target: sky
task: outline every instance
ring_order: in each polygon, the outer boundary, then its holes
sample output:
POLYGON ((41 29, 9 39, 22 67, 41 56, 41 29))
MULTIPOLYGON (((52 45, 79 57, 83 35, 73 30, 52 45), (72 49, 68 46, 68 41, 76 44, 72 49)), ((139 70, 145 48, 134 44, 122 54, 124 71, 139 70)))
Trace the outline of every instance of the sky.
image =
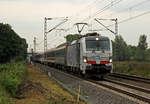
MULTIPOLYGON (((0 0, 0 22, 2 23, 6 23, 10 24, 15 31, 21 37, 26 39, 29 47, 29 51, 33 46, 33 40, 35 36, 37 40, 37 51, 43 51, 43 39, 44 21, 44 17, 54 18, 57 17, 68 17, 68 21, 61 26, 57 28, 57 30, 55 30, 48 34, 48 49, 55 47, 64 42, 65 42, 64 36, 65 36, 70 33, 77 33, 77 30, 74 24, 77 22, 85 22, 89 24, 85 29, 83 32, 83 34, 90 31, 87 30, 94 29, 99 29, 103 28, 101 25, 94 21, 94 18, 100 18, 107 19, 118 18, 118 22, 122 21, 124 20, 141 14, 150 11, 150 0, 121 0, 123 1, 117 0, 0 0), (58 30, 63 28, 64 29, 70 29, 70 31, 66 31, 68 32, 58 30), (121 2, 116 2, 119 1, 121 2)), ((139 36, 143 34, 147 35, 147 41, 150 48, 150 31, 149 26, 150 28, 150 13, 148 13, 144 15, 129 21, 123 23, 119 23, 118 27, 119 33, 124 39, 127 43, 127 44, 136 45, 138 44, 139 36)), ((59 23, 63 21, 62 18, 58 18, 50 21, 48 21, 48 30, 52 28, 59 23)), ((108 36, 113 40, 115 36, 111 33, 108 31, 99 31, 100 34, 108 36)), ((110 21, 102 21, 102 23, 106 25, 106 26, 111 24, 114 22, 110 21)), ((114 30, 114 26, 109 28, 113 30, 114 30)))

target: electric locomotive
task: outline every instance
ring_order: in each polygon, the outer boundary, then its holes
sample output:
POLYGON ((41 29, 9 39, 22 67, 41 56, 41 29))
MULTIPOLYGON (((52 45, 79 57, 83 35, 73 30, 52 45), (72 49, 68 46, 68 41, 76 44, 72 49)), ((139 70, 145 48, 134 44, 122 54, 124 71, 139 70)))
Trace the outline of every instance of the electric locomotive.
POLYGON ((90 75, 103 77, 105 75, 111 72, 112 70, 112 46, 111 41, 108 37, 100 36, 99 34, 95 33, 89 33, 79 39, 74 41, 70 44, 67 46, 66 51, 67 52, 66 57, 66 65, 70 67, 70 68, 74 68, 79 70, 83 75, 90 75))

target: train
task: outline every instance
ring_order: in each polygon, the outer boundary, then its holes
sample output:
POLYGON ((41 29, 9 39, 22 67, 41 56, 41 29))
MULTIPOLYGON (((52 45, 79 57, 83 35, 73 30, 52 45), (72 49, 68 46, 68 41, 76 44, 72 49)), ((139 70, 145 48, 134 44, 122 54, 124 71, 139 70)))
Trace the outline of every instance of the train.
POLYGON ((57 47, 50 50, 42 54, 35 55, 33 58, 34 61, 37 62, 61 69, 74 72, 82 75, 86 77, 89 76, 96 76, 102 78, 106 75, 110 74, 111 73, 113 68, 112 59, 112 44, 110 39, 108 38, 110 37, 102 36, 97 33, 88 33, 71 42, 62 44, 57 47), (46 55, 46 58, 43 57, 46 55))

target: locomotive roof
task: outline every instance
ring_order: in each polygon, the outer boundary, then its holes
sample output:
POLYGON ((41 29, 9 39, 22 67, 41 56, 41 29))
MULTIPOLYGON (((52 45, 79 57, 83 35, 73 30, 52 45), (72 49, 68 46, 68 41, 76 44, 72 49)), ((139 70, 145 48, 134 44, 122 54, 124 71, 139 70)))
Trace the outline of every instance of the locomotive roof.
POLYGON ((59 45, 55 48, 59 48, 66 45, 68 43, 63 43, 59 45))
POLYGON ((105 36, 87 36, 89 37, 85 37, 86 39, 91 40, 95 40, 96 37, 97 37, 101 40, 108 40, 109 38, 105 36))
POLYGON ((92 38, 90 39, 97 37, 99 37, 101 39, 109 39, 109 38, 105 36, 100 36, 102 35, 96 32, 92 32, 94 33, 88 33, 84 35, 83 34, 80 38, 79 36, 79 39, 84 37, 88 38, 92 38))
POLYGON ((58 50, 66 48, 66 44, 68 43, 64 43, 60 44, 59 46, 57 46, 55 50, 58 50))
POLYGON ((66 45, 63 46, 55 49, 56 50, 58 50, 66 48, 66 45))

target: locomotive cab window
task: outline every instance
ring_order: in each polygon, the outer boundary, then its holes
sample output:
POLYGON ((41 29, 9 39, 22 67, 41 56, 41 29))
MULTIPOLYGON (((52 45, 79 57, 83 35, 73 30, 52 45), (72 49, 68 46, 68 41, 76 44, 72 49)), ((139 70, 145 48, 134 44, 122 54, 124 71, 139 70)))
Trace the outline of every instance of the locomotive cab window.
POLYGON ((110 49, 110 44, 108 39, 102 40, 103 39, 97 40, 90 40, 86 39, 86 50, 89 51, 105 51, 103 50, 109 51, 110 49))

